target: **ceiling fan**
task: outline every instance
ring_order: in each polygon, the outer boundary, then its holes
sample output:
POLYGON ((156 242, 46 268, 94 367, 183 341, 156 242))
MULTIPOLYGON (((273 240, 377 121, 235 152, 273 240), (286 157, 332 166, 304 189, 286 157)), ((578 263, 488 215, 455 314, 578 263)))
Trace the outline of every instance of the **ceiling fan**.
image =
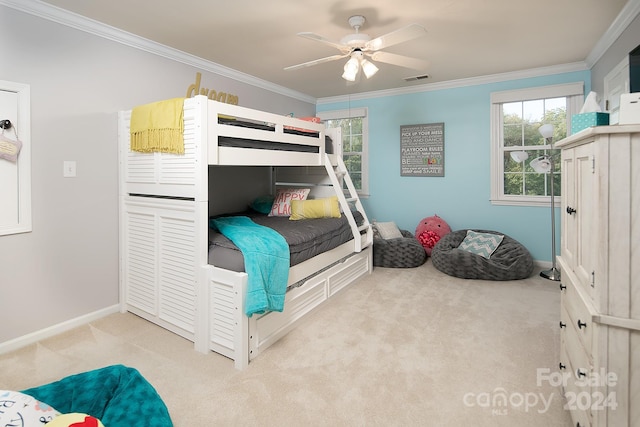
POLYGON ((381 51, 382 49, 420 37, 426 34, 425 28, 417 24, 412 24, 371 40, 369 35, 358 32, 366 20, 363 15, 350 16, 348 23, 354 29, 355 33, 347 35, 337 43, 312 32, 302 32, 297 34, 299 36, 320 42, 338 49, 342 53, 284 68, 287 70, 293 70, 317 65, 323 63, 350 57, 344 67, 344 72, 342 76, 345 80, 354 82, 361 69, 368 79, 377 72, 378 68, 370 61, 365 58, 368 57, 372 60, 417 70, 423 70, 429 65, 426 61, 419 59, 381 51))

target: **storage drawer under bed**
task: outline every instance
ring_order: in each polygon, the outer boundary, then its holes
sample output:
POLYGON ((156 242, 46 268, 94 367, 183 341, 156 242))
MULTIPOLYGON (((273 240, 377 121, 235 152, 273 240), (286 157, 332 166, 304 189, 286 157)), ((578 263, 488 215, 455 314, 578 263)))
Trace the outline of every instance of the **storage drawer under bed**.
POLYGON ((235 360, 239 369, 294 328, 300 320, 338 292, 362 276, 370 272, 372 263, 371 246, 362 251, 332 265, 318 274, 306 280, 299 286, 291 288, 287 293, 283 312, 272 312, 247 318, 243 312, 243 289, 246 285, 246 273, 240 273, 208 266, 210 270, 208 282, 209 305, 208 309, 209 327, 208 337, 209 349, 235 360))
MULTIPOLYGON (((256 318, 255 323, 250 329, 250 359, 275 342, 291 330, 297 322, 339 291, 369 271, 369 250, 354 255, 311 278, 299 287, 291 289, 287 294, 283 312, 271 312, 256 318)), ((255 322, 251 318, 250 323, 255 322)))

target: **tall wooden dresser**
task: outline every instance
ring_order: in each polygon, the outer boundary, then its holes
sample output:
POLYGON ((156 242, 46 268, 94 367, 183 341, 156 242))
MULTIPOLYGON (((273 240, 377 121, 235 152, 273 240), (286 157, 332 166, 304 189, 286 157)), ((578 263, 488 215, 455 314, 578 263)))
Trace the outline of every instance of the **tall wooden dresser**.
POLYGON ((561 347, 559 367, 562 374, 563 392, 575 426, 640 427, 640 125, 594 126, 557 142, 556 147, 561 149, 562 166, 561 247, 558 263, 561 273, 561 347))

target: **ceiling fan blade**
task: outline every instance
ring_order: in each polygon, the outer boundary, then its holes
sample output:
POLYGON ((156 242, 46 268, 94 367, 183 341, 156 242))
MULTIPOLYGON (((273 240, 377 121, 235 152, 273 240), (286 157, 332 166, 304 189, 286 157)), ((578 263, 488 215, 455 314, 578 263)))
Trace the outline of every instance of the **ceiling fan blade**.
POLYGON ((426 35, 426 29, 420 25, 416 24, 412 24, 366 42, 364 50, 371 51, 375 51, 414 39, 426 35))
POLYGON ((320 35, 310 32, 302 32, 297 34, 298 36, 312 40, 320 42, 338 49, 339 50, 344 53, 347 53, 351 51, 351 48, 348 46, 328 39, 320 35))
POLYGON ((292 70, 309 67, 323 63, 332 61, 344 58, 349 55, 348 53, 341 55, 335 55, 299 64, 291 66, 285 67, 284 70, 292 70))
POLYGON ((429 62, 424 60, 391 53, 382 51, 378 51, 367 55, 371 57, 372 60, 399 66, 406 68, 417 70, 426 70, 429 66, 429 62))

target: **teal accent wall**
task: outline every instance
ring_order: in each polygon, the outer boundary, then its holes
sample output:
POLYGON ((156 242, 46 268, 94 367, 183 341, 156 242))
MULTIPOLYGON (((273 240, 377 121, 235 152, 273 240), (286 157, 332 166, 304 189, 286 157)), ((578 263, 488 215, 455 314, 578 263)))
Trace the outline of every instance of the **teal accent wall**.
MULTIPOLYGON (((490 203, 490 96, 492 92, 581 81, 585 82, 585 95, 590 89, 590 71, 582 71, 439 90, 317 105, 318 112, 362 107, 367 107, 369 116, 369 146, 370 196, 362 201, 370 220, 395 221, 399 227, 413 232, 421 219, 436 214, 445 220, 453 230, 467 228, 494 230, 507 234, 525 245, 537 261, 551 262, 551 227, 550 209, 545 207, 499 206, 490 203), (400 177, 400 125, 444 122, 445 142, 445 177, 400 177)), ((560 215, 558 208, 556 214, 557 251, 559 255, 560 215)))

